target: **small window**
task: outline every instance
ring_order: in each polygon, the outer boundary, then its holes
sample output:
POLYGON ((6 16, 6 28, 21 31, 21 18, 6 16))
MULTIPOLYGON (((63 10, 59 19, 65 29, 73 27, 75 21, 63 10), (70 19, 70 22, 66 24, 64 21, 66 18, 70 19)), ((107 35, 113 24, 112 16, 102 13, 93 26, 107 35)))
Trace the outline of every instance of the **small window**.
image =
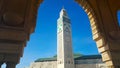
POLYGON ((68 61, 68 64, 70 64, 70 61, 68 61))
POLYGON ((118 23, 120 28, 120 9, 117 13, 118 23))

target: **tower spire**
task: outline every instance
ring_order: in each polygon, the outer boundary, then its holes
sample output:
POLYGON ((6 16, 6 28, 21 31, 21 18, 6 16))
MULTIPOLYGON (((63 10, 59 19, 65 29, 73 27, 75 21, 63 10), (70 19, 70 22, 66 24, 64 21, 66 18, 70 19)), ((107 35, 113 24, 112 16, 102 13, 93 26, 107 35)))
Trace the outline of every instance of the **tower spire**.
POLYGON ((60 17, 66 16, 67 18, 68 16, 68 15, 64 7, 65 6, 63 6, 60 12, 60 17))

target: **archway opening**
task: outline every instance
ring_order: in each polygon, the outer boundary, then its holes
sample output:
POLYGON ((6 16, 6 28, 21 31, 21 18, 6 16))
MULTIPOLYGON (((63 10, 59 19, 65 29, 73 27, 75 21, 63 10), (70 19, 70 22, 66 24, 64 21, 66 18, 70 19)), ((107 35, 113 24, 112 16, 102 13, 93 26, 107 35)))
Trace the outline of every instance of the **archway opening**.
POLYGON ((98 51, 95 41, 93 39, 92 32, 90 24, 90 20, 89 20, 88 16, 82 7, 83 6, 81 6, 75 2, 72 3, 76 3, 76 6, 73 6, 74 10, 73 11, 71 8, 71 10, 68 8, 68 13, 70 16, 72 27, 72 31, 73 43, 73 47, 74 53, 80 53, 84 55, 94 55, 99 54, 98 51), (72 10, 72 12, 72 13, 71 15, 71 11, 72 10))
POLYGON ((1 68, 6 68, 6 63, 5 63, 3 64, 2 64, 1 68))
POLYGON ((32 62, 39 58, 50 57, 56 54, 57 48, 56 43, 57 45, 56 29, 57 31, 57 20, 59 16, 59 13, 63 5, 64 5, 65 9, 67 10, 68 14, 69 15, 71 20, 72 26, 73 48, 75 49, 73 49, 75 53, 80 53, 86 55, 90 55, 99 54, 95 43, 92 38, 92 32, 90 27, 90 23, 87 15, 83 9, 73 0, 70 0, 70 2, 64 1, 55 0, 55 1, 44 0, 44 1, 40 6, 39 10, 38 11, 37 23, 35 33, 31 35, 31 39, 28 43, 28 45, 26 49, 25 50, 24 56, 21 63, 28 63, 27 65, 32 62), (24 62, 23 60, 25 60, 27 59, 30 61, 24 62), (29 58, 31 59, 28 59, 29 58))
POLYGON ((120 9, 117 13, 118 22, 119 28, 120 26, 120 9))

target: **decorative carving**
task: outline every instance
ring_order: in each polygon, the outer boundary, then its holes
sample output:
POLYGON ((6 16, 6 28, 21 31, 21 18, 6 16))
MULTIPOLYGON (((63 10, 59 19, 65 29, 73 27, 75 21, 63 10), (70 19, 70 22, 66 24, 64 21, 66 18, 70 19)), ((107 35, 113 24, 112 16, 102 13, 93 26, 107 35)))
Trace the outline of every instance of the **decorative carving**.
POLYGON ((4 24, 8 25, 9 26, 21 26, 19 25, 23 24, 23 18, 18 15, 18 14, 10 12, 8 12, 4 14, 3 17, 4 24))

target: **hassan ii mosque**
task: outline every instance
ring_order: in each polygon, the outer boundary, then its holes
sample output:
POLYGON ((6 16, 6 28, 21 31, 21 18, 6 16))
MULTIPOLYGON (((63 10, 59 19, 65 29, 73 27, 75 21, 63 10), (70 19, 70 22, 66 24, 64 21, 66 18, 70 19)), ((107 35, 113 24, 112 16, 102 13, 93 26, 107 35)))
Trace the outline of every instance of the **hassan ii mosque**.
POLYGON ((36 60, 32 63, 31 62, 30 68, 107 68, 105 64, 105 63, 102 62, 102 60, 101 55, 85 55, 77 54, 73 54, 72 49, 72 44, 71 29, 71 24, 70 19, 67 14, 66 10, 63 7, 61 11, 60 10, 60 15, 58 20, 57 21, 57 55, 54 56, 49 58, 40 58, 36 60))

